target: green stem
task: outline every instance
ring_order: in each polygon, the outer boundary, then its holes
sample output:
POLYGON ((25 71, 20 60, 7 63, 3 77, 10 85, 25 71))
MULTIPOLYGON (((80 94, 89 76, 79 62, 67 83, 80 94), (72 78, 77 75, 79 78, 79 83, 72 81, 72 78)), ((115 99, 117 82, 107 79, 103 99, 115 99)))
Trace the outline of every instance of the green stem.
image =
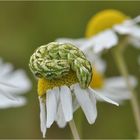
POLYGON ((134 116, 137 129, 138 133, 138 136, 140 136, 140 113, 139 106, 135 91, 134 91, 133 87, 132 87, 129 79, 129 75, 126 64, 125 62, 121 51, 120 48, 123 47, 121 44, 120 45, 115 48, 114 47, 113 54, 113 55, 117 63, 117 65, 121 74, 124 78, 126 82, 128 88, 131 93, 131 98, 130 100, 133 111, 134 116))
POLYGON ((71 120, 69 123, 70 128, 73 135, 73 138, 76 140, 80 140, 80 135, 79 137, 78 131, 75 124, 74 120, 71 120))

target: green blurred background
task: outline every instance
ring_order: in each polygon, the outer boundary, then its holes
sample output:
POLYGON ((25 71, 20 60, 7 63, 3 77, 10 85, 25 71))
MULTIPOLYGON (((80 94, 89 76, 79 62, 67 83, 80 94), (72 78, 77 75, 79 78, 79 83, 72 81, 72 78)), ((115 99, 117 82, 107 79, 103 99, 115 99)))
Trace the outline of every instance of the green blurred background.
MULTIPOLYGON (((15 68, 22 68, 26 70, 33 83, 33 87, 30 93, 26 94, 28 100, 28 104, 24 107, 7 109, 0 110, 0 138, 42 138, 42 134, 40 133, 39 118, 39 108, 36 87, 37 82, 34 78, 29 70, 28 65, 29 57, 38 46, 45 44, 54 40, 59 37, 67 37, 76 38, 83 37, 85 33, 86 24, 90 17, 99 11, 104 9, 111 8, 120 10, 124 12, 129 16, 134 17, 140 14, 140 2, 126 1, 123 2, 119 1, 110 1, 106 2, 106 1, 99 2, 93 1, 84 2, 84 1, 71 2, 67 1, 59 1, 50 2, 52 1, 16 2, 2 2, 1 0, 0 5, 0 56, 6 61, 12 62, 15 66, 15 68)), ((84 116, 81 110, 79 110, 75 113, 74 118, 80 132, 81 137, 86 139, 91 138, 113 138, 135 138, 137 134, 132 112, 131 107, 129 101, 125 101, 122 106, 118 107, 105 103, 98 103, 98 116, 95 125, 89 125, 84 116)), ((130 73, 140 78, 140 71, 136 59, 140 51, 130 46, 125 55, 126 61, 128 62, 128 66, 130 73)), ((63 129, 58 128, 55 123, 47 132, 47 138, 55 139, 72 138, 70 130, 68 126, 63 129)), ((102 56, 107 60, 108 68, 106 72, 106 76, 111 76, 119 74, 114 62, 111 58, 110 52, 102 56)), ((140 90, 138 86, 137 90, 140 94, 140 90)))

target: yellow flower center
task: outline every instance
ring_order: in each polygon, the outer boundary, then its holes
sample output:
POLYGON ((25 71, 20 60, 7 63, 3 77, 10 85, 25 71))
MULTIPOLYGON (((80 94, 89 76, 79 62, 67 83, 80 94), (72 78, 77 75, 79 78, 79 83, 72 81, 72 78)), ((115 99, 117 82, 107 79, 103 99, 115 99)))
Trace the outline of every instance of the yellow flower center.
POLYGON ((98 33, 109 28, 110 28, 115 25, 118 24, 122 23, 125 20, 129 18, 126 15, 119 11, 118 10, 108 9, 109 10, 105 10, 98 13, 94 16, 91 19, 88 23, 86 30, 86 37, 90 37, 97 34, 98 33))
POLYGON ((64 85, 69 86, 74 85, 72 84, 78 83, 78 80, 76 75, 75 72, 71 71, 70 70, 69 74, 68 74, 64 76, 60 79, 55 79, 51 80, 43 79, 43 78, 38 80, 38 95, 41 96, 45 94, 47 90, 52 89, 55 87, 59 87, 64 85))
POLYGON ((102 74, 96 71, 95 67, 93 70, 93 74, 92 79, 90 83, 90 87, 94 89, 99 89, 103 87, 104 83, 104 78, 102 74))
MULTIPOLYGON (((46 94, 46 91, 55 87, 59 87, 65 85, 70 86, 76 83, 78 83, 78 80, 76 76, 75 72, 71 71, 68 75, 64 76, 60 79, 50 80, 44 79, 42 78, 38 80, 38 96, 42 96, 46 94)), ((95 69, 94 67, 92 79, 90 85, 91 87, 95 89, 102 88, 103 84, 104 84, 103 77, 100 73, 95 70, 95 69)))

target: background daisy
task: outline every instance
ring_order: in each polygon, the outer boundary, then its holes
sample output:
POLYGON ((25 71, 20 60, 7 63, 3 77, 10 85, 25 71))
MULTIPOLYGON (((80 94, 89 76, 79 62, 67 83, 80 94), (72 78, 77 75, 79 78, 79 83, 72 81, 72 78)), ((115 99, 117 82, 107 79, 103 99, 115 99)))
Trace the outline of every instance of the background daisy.
POLYGON ((31 88, 31 83, 24 70, 20 69, 18 70, 14 70, 13 65, 9 63, 4 63, 2 59, 0 59, 0 108, 6 108, 22 106, 26 104, 26 99, 22 95, 28 92, 31 88))

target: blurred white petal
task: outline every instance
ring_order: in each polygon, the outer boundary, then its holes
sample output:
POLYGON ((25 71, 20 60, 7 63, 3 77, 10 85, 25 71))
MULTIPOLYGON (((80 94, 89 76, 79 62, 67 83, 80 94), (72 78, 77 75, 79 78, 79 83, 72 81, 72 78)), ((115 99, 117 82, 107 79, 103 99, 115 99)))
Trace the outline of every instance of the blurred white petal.
POLYGON ((103 74, 104 72, 105 74, 106 66, 106 62, 101 58, 101 54, 100 53, 98 54, 93 54, 94 56, 93 55, 94 61, 95 62, 91 64, 93 64, 93 69, 95 67, 97 71, 103 74))
POLYGON ((61 86, 60 89, 60 100, 61 102, 64 115, 66 121, 68 121, 72 120, 73 116, 72 101, 71 93, 70 89, 66 86, 61 86))
POLYGON ((8 63, 4 63, 1 58, 0 60, 0 67, 1 71, 0 76, 0 89, 2 89, 6 91, 11 94, 16 94, 25 93, 31 89, 31 83, 24 70, 13 70, 13 68, 12 64, 8 63))
POLYGON ((130 33, 131 27, 130 29, 130 25, 124 24, 121 24, 114 26, 113 29, 120 34, 126 34, 130 33))
POLYGON ((140 39, 140 26, 134 25, 136 26, 131 27, 130 33, 129 34, 134 37, 140 39))
POLYGON ((94 40, 91 42, 93 42, 93 46, 92 46, 94 50, 95 53, 98 53, 104 50, 104 49, 108 49, 114 47, 116 44, 117 46, 118 40, 118 38, 116 34, 111 30, 107 30, 103 32, 98 34, 99 35, 94 36, 90 39, 94 40))
POLYGON ((40 123, 41 131, 43 134, 43 138, 45 138, 46 130, 47 130, 46 127, 46 110, 45 103, 42 98, 39 97, 40 109, 40 123))
MULTIPOLYGON (((127 89, 127 87, 125 79, 123 77, 117 76, 118 77, 107 78, 105 81, 105 87, 107 88, 111 88, 109 89, 114 88, 120 89, 118 88, 123 88, 127 89)), ((131 85, 133 88, 136 87, 138 82, 137 81, 135 77, 131 76, 129 76, 129 81, 131 85)))
POLYGON ((27 102, 25 98, 23 97, 16 96, 15 99, 16 100, 11 100, 11 98, 7 98, 5 95, 1 94, 0 95, 0 109, 10 108, 15 107, 20 107, 26 104, 27 102))
POLYGON ((76 39, 66 38, 59 38, 54 41, 56 41, 62 43, 70 43, 78 47, 80 47, 87 42, 87 39, 83 38, 76 39))
POLYGON ((139 15, 133 19, 133 22, 136 24, 140 22, 140 15, 139 15))
POLYGON ((9 74, 8 72, 5 76, 1 76, 0 74, 0 79, 1 83, 6 83, 7 85, 8 86, 1 84, 0 83, 0 88, 2 88, 3 90, 3 88, 7 91, 8 91, 12 94, 21 94, 25 93, 31 89, 31 83, 24 70, 17 70, 13 71, 12 70, 9 74), (13 87, 10 86, 12 85, 13 87), (8 85, 9 83, 9 87, 8 85), (13 88, 14 87, 16 88, 13 88))
POLYGON ((3 99, 2 98, 0 99, 4 101, 1 101, 0 108, 7 107, 13 107, 20 106, 24 105, 26 101, 24 97, 19 97, 19 95, 25 93, 31 89, 31 83, 24 70, 14 70, 13 65, 9 63, 4 63, 2 59, 0 59, 0 91, 0 95, 1 97, 2 95, 3 99), (7 102, 6 100, 7 98, 7 102), (5 96, 5 99, 4 97, 5 96))
POLYGON ((56 115, 57 106, 57 102, 55 94, 59 94, 59 91, 58 91, 54 89, 50 90, 48 90, 46 94, 46 101, 47 115, 47 123, 46 124, 47 128, 51 128, 50 127, 53 123, 55 119, 56 115))
POLYGON ((129 37, 129 44, 130 42, 133 46, 134 47, 140 49, 140 39, 138 38, 133 37, 129 37))
POLYGON ((129 22, 124 22, 124 23, 114 26, 113 29, 120 34, 125 35, 129 35, 133 37, 140 38, 140 27, 137 25, 132 23, 132 24, 129 22))
POLYGON ((79 84, 75 84, 74 87, 74 92, 77 99, 81 107, 84 112, 85 115, 87 119, 90 124, 94 123, 97 115, 95 114, 97 114, 96 110, 96 103, 94 99, 92 97, 92 100, 90 99, 89 94, 87 91, 88 90, 82 89, 80 88, 79 84), (94 101, 93 103, 91 102, 94 101), (95 106, 93 106, 94 104, 95 106))

